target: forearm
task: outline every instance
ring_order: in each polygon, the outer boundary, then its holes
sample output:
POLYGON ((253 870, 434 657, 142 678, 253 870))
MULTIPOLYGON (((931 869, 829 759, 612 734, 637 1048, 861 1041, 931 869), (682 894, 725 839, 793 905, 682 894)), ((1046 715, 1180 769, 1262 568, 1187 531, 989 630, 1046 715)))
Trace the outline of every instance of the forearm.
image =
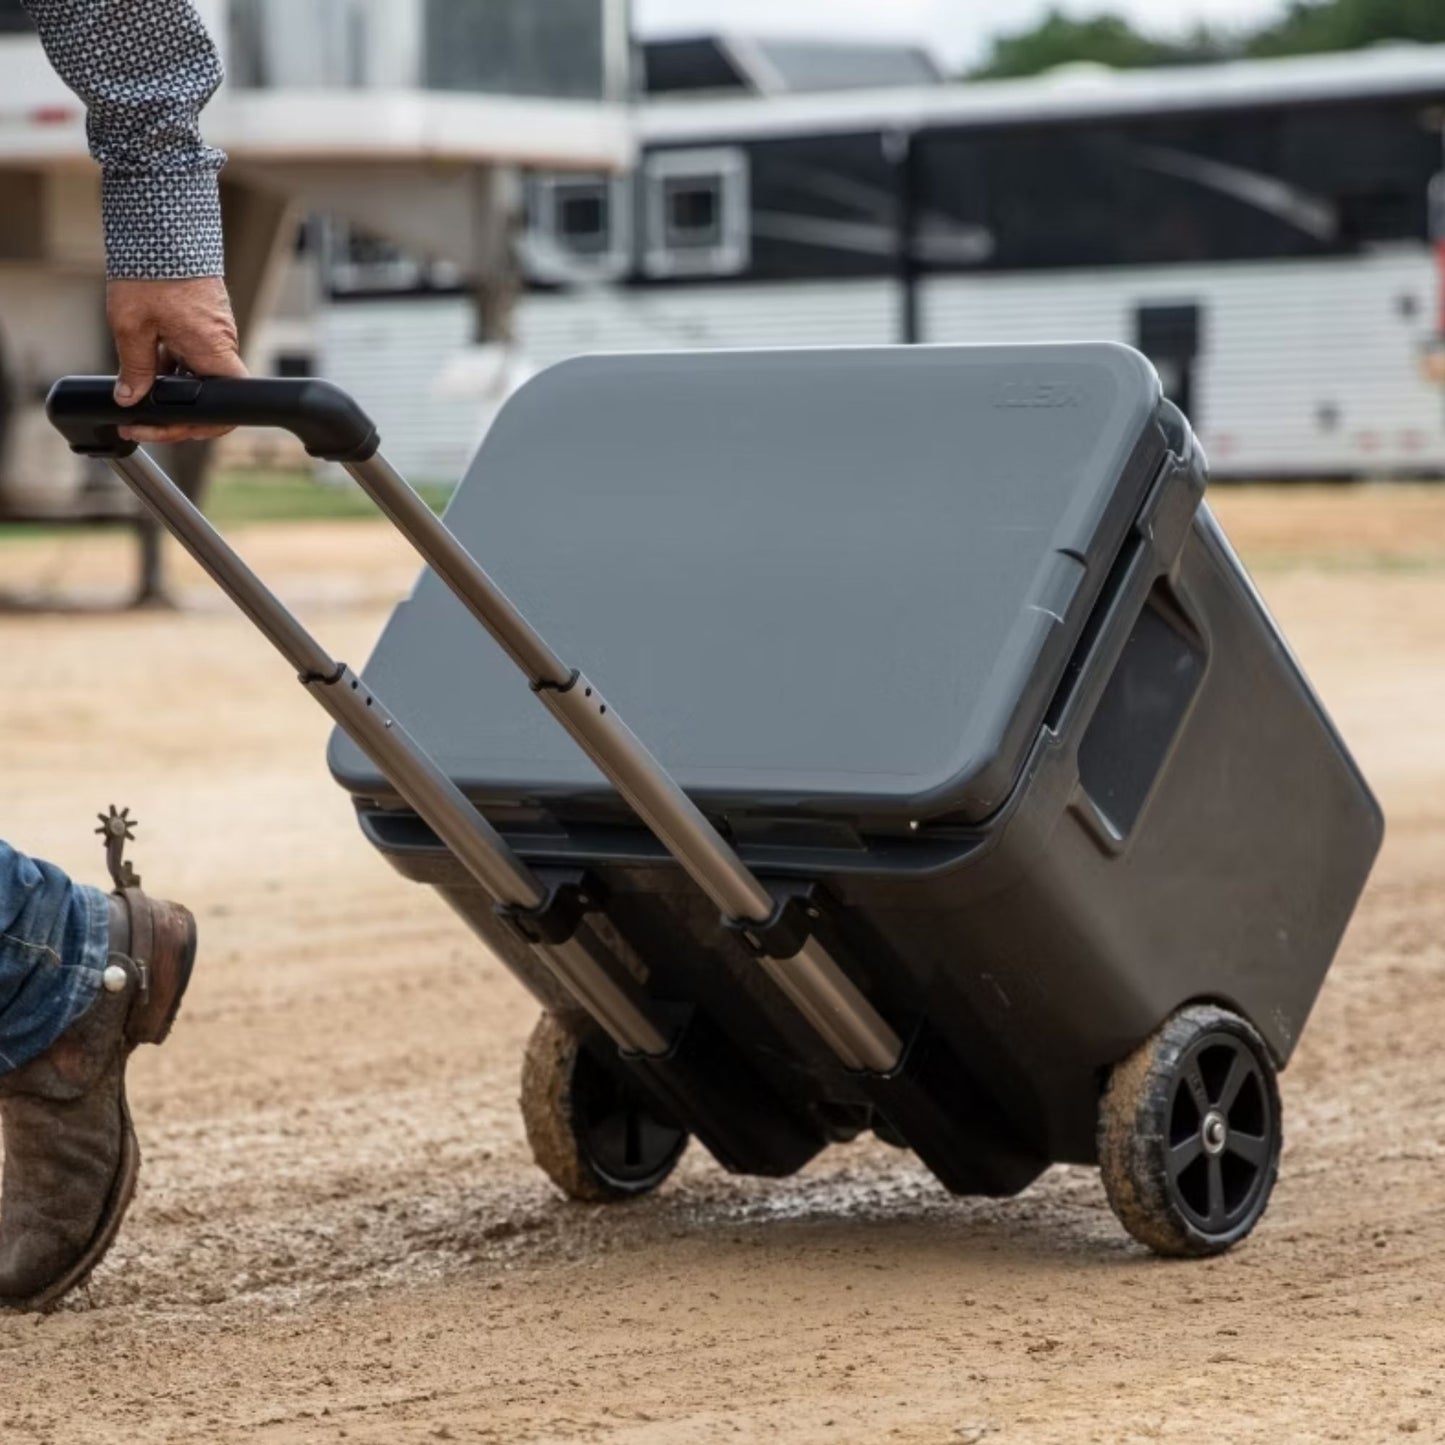
POLYGON ((111 278, 160 279, 217 276, 224 272, 218 178, 225 154, 203 143, 199 115, 221 81, 221 66, 216 50, 189 0, 25 0, 55 70, 86 104, 89 147, 103 169, 103 204, 108 271, 111 278))

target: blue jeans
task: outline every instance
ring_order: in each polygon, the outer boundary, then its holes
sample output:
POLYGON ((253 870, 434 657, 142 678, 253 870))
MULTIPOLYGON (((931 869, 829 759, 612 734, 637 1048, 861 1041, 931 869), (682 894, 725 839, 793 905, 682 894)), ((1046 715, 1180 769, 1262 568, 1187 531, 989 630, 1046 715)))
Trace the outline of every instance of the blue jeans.
POLYGON ((0 840, 0 1074, 20 1067, 48 1049, 93 1003, 101 984, 109 949, 109 904, 104 892, 75 884, 55 866, 31 860, 0 840))

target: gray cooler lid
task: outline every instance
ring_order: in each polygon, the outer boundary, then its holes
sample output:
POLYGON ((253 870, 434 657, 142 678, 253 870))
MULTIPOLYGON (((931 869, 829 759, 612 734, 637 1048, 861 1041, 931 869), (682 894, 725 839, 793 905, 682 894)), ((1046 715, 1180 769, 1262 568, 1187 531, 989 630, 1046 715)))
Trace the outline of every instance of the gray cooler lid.
MULTIPOLYGON (((536 377, 505 407, 447 513, 447 522, 564 659, 586 673, 685 788, 710 808, 770 812, 786 809, 883 820, 947 814, 982 820, 1008 797, 1091 606, 1165 453, 1158 378, 1142 355, 1120 345, 938 347, 599 356, 567 362, 536 377)), ((620 799, 539 704, 502 652, 429 571, 391 619, 365 673, 369 685, 476 801, 620 799)), ((330 749, 334 775, 356 795, 387 798, 392 791, 356 747, 338 734, 330 749)))

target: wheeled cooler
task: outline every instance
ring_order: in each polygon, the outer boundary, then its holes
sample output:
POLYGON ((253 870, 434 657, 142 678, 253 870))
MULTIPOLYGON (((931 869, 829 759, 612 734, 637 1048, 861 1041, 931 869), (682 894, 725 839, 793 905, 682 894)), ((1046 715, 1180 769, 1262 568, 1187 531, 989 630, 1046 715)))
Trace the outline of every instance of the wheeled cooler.
POLYGON ((522 1105, 539 1163, 573 1196, 623 1198, 659 1184, 692 1134, 728 1169, 776 1177, 864 1130, 913 1150, 954 1193, 1011 1195, 1055 1161, 1100 1162, 1113 1206, 1133 1234, 1164 1253, 1214 1253, 1248 1233, 1268 1202, 1281 1140, 1275 1071, 1289 1060, 1377 852, 1383 823, 1369 791, 1205 504, 1204 456, 1142 356, 1116 345, 646 355, 581 359, 547 371, 512 399, 440 523, 381 459, 370 422, 323 383, 163 381, 147 414, 282 425, 348 468, 432 565, 390 622, 363 679, 333 661, 262 587, 145 455, 119 440, 107 378, 60 382, 50 412, 76 448, 113 457, 118 471, 282 649, 339 725, 330 758, 369 839, 403 874, 436 887, 547 1009, 527 1054, 522 1105))

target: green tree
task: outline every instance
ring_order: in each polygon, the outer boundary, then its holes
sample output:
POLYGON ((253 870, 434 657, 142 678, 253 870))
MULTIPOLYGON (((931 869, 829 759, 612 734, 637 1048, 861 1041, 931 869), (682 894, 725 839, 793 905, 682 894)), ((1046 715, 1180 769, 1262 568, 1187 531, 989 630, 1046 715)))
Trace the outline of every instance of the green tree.
POLYGON ((1165 63, 1173 57, 1170 48, 1135 30, 1127 19, 1109 13, 1077 20, 1058 10, 1051 10, 1038 25, 1030 29, 994 38, 988 58, 974 74, 980 78, 1008 78, 1034 75, 1066 63, 1093 62, 1118 68, 1131 68, 1165 63))
POLYGON ((1445 4, 1440 0, 1292 0, 1282 18, 1256 32, 1245 44, 1245 53, 1262 57, 1359 49, 1383 41, 1445 42, 1445 4))
POLYGON ((1279 18, 1255 30, 1232 34, 1200 26, 1183 39, 1167 40, 1135 29, 1127 19, 1109 12, 1078 19, 1054 9, 1034 28, 996 37, 983 64, 974 74, 976 78, 1006 78, 1034 75, 1066 63, 1093 62, 1121 69, 1253 56, 1268 57, 1357 49, 1387 41, 1445 42, 1445 0, 1288 0, 1279 18))

